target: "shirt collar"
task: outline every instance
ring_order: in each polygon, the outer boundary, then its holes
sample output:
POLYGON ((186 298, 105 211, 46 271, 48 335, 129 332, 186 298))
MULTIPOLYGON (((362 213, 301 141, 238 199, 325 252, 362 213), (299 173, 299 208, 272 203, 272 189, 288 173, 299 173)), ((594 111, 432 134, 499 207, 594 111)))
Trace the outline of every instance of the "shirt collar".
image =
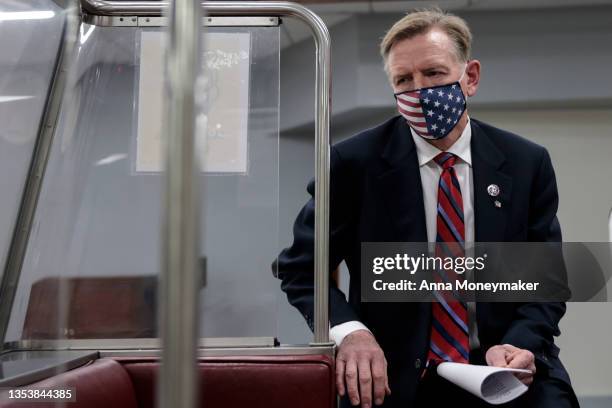
MULTIPOLYGON (((472 165, 471 158, 471 148, 470 150, 472 132, 471 131, 470 120, 468 116, 468 121, 461 135, 457 140, 447 151, 455 155, 470 166, 472 165)), ((410 129, 416 148, 420 167, 422 167, 434 159, 442 151, 428 142, 420 136, 411 128, 410 129)))

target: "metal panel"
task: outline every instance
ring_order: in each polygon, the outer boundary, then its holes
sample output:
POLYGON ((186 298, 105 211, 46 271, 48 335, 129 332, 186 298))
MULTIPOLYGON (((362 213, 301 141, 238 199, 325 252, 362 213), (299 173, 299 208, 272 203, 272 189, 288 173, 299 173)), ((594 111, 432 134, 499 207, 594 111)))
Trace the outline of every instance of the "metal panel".
MULTIPOLYGON (((160 357, 160 346, 159 339, 97 339, 95 340, 24 340, 7 344, 5 353, 9 354, 18 351, 99 351, 101 357, 131 356, 138 357, 160 357)), ((332 345, 321 346, 301 345, 285 345, 275 346, 273 338, 216 338, 208 339, 199 339, 198 351, 198 357, 228 355, 304 355, 321 354, 334 356, 335 351, 332 345)))
MULTIPOLYGON (((50 340, 23 340, 7 343, 5 349, 10 351, 25 350, 95 350, 99 349, 110 350, 148 350, 161 348, 160 339, 156 338, 142 338, 140 339, 72 339, 50 340)), ((274 337, 235 337, 231 338, 200 338, 197 343, 197 347, 202 348, 242 348, 265 347, 274 347, 276 344, 274 337)))
MULTIPOLYGON (((268 356, 313 355, 325 355, 333 358, 335 355, 335 348, 332 346, 297 346, 270 347, 262 348, 216 348, 198 349, 198 357, 239 356, 268 356)), ((109 350, 111 351, 99 350, 100 357, 155 357, 159 355, 159 351, 153 350, 109 350)))
POLYGON ((98 358, 98 351, 19 351, 0 355, 0 387, 14 387, 39 381, 62 372, 68 371, 83 365, 98 358))
POLYGON ((82 18, 83 22, 94 25, 101 26, 124 27, 133 27, 138 26, 138 16, 96 16, 92 15, 84 14, 82 18))
MULTIPOLYGON (((115 27, 128 26, 151 27, 160 27, 167 26, 168 22, 166 17, 158 17, 152 16, 148 17, 138 16, 127 16, 123 17, 113 16, 104 16, 85 14, 82 19, 86 23, 98 26, 111 26, 115 27)), ((226 16, 224 17, 210 17, 202 18, 202 25, 210 27, 256 27, 263 26, 267 27, 278 26, 281 20, 277 17, 232 17, 226 16)))

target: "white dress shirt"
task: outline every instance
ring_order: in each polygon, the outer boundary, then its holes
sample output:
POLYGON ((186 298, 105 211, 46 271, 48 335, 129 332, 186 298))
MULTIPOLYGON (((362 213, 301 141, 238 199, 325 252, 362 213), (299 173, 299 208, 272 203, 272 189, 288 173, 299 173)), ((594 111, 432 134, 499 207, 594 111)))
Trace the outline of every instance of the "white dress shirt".
MULTIPOLYGON (((415 144, 418 158, 423 194, 423 199, 426 221, 427 237, 429 242, 436 242, 437 203, 438 183, 443 169, 433 160, 441 151, 411 130, 411 134, 415 144)), ((466 243, 473 243, 475 237, 473 204, 474 200, 472 163, 470 146, 472 134, 469 118, 468 122, 460 137, 447 151, 459 157, 454 166, 462 194, 466 243)), ((330 332, 330 338, 338 347, 346 336, 356 330, 369 330, 364 324, 358 321, 350 321, 331 327, 330 332)), ((478 340, 472 337, 477 335, 472 329, 473 325, 470 323, 471 349, 478 340)), ((474 305, 468 305, 468 309, 472 309, 472 316, 474 305)))

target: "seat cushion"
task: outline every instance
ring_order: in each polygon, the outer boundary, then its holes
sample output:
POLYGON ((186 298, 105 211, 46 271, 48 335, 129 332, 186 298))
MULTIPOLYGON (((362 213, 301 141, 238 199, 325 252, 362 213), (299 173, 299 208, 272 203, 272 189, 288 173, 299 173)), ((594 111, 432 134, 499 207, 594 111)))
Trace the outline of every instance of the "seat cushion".
POLYGON ((28 406, 39 408, 55 408, 62 406, 73 408, 138 408, 134 390, 130 377, 123 367, 115 360, 103 358, 74 369, 26 386, 28 388, 57 388, 74 387, 76 391, 76 401, 59 405, 49 402, 25 403, 16 401, 6 402, 0 402, 0 408, 22 408, 28 406))
MULTIPOLYGON (((335 382, 333 374, 333 361, 330 357, 322 355, 302 356, 250 356, 206 358, 199 363, 201 400, 199 406, 209 408, 257 407, 274 408, 332 408, 335 404, 335 382)), ((132 380, 140 408, 150 408, 154 406, 156 377, 159 367, 159 362, 154 360, 120 359, 132 380)))
POLYGON ((22 339, 55 339, 64 337, 81 339, 130 338, 150 338, 156 335, 156 311, 155 303, 157 284, 157 276, 124 276, 120 277, 46 277, 32 284, 23 330, 22 339), (112 309, 107 305, 113 305, 112 309))

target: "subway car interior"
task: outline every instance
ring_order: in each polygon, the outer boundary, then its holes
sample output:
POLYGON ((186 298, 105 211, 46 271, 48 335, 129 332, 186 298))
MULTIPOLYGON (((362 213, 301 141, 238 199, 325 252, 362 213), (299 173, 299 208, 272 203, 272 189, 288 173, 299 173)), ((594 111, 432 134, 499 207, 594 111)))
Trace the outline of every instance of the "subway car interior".
MULTIPOLYGON (((278 248, 279 106, 280 18, 302 19, 321 46, 310 62, 318 67, 320 141, 323 156, 328 152, 329 38, 324 22, 303 6, 287 3, 210 2, 201 9, 199 2, 176 2, 172 14, 162 2, 60 2, 37 0, 25 2, 2 2, 3 106, 16 104, 3 113, 7 134, 13 134, 14 149, 1 152, 7 169, 6 215, 3 219, 3 261, 7 265, 2 282, 2 352, 0 374, 2 387, 73 387, 74 394, 35 406, 114 407, 154 407, 159 392, 165 406, 191 406, 196 394, 202 395, 200 406, 331 406, 335 400, 333 373, 333 348, 326 336, 316 340, 304 337, 301 345, 278 344, 277 305, 281 299, 271 266, 278 248), (191 147, 162 142, 166 124, 169 133, 191 135, 191 147), (176 367, 160 366, 160 355, 174 348, 176 367), (165 97, 175 101, 174 120, 166 121, 163 105, 165 97), (185 85, 168 83, 170 71, 185 84, 199 93, 183 96, 185 85), (166 160, 164 151, 193 152, 197 144, 199 153, 166 160), (207 140, 194 140, 195 129, 208 134, 207 140), (167 382, 156 375, 169 368, 167 382), (203 70, 194 69, 200 60, 207 62, 203 70), (170 274, 158 280, 165 267, 170 274), (168 299, 165 310, 157 303, 168 299), (184 269, 189 277, 179 276, 184 269)), ((7 398, 0 403, 4 407, 29 403, 7 398)), ((320 161, 324 179, 330 170, 320 161)))
MULTIPOLYGON (((333 1, 278 2, 274 1, 0 0, 0 227, 0 408, 28 406, 90 408, 208 407, 329 408, 338 406, 335 367, 336 346, 329 336, 329 285, 337 285, 348 294, 346 266, 329 273, 329 227, 330 145, 393 114, 393 97, 378 61, 377 44, 390 20, 413 7, 441 5, 465 16, 484 40, 477 45, 492 74, 484 79, 488 87, 472 105, 476 115, 509 128, 538 135, 555 160, 561 195, 560 219, 571 241, 612 242, 610 173, 612 85, 608 71, 612 60, 612 1, 566 1, 564 8, 547 1, 504 1, 496 8, 493 1, 363 1, 348 5, 333 1), (316 185, 314 233, 314 314, 305 319, 289 305, 274 272, 274 260, 291 242, 291 225, 307 197, 305 185, 312 176, 316 185), (532 77, 502 51, 515 52, 529 64, 532 77), (593 61, 577 83, 572 83, 580 59, 593 61), (561 42, 529 42, 533 31, 546 38, 559 34, 561 42), (42 390, 41 395, 14 397, 19 389, 42 390), (591 139, 574 137, 592 125, 591 139), (519 21, 527 27, 521 35, 511 27, 519 21), (579 216, 587 200, 591 214, 579 216), (512 81, 521 82, 524 89, 513 88, 512 81), (559 85, 549 93, 550 80, 559 85)), ((599 292, 583 296, 591 301, 569 305, 559 342, 580 402, 587 408, 612 407, 611 359, 609 349, 608 274, 599 292), (593 320, 608 322, 593 328, 593 320)))

